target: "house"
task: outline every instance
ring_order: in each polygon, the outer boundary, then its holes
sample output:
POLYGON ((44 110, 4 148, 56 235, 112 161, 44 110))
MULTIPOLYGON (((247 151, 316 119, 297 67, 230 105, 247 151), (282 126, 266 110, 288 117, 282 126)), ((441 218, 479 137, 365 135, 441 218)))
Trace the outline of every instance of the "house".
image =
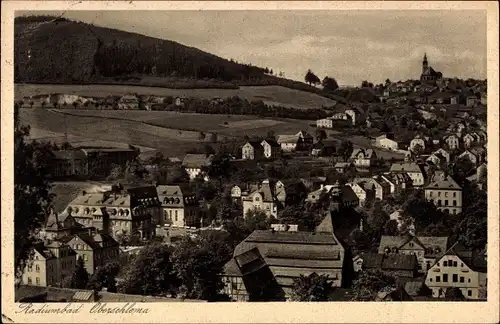
MULTIPOLYGON (((341 287, 343 282, 343 276, 348 263, 344 261, 345 249, 333 233, 292 232, 288 231, 262 230, 256 230, 235 247, 233 257, 243 256, 249 251, 257 249, 263 260, 271 272, 277 284, 281 289, 285 299, 289 299, 294 279, 302 275, 307 276, 314 272, 320 275, 328 275, 334 287, 341 287)), ((247 259, 257 259, 256 268, 264 268, 262 260, 253 252, 247 259)), ((223 278, 228 276, 223 273, 223 278)), ((236 284, 234 288, 239 288, 236 284)))
POLYGON ((201 154, 186 154, 182 162, 182 167, 186 170, 191 180, 201 175, 206 182, 208 180, 208 176, 203 171, 204 168, 210 167, 211 163, 212 163, 213 155, 201 154))
POLYGON ((350 186, 346 185, 339 185, 337 182, 336 184, 323 186, 319 189, 308 193, 306 200, 311 203, 317 203, 322 195, 326 194, 330 200, 337 200, 342 206, 349 207, 355 207, 359 206, 359 198, 350 186))
POLYGON ((266 139, 261 142, 261 145, 264 149, 264 156, 268 159, 276 159, 280 154, 281 150, 281 146, 274 140, 270 139, 266 139))
POLYGON ((398 142, 394 140, 394 136, 391 134, 385 134, 380 136, 376 137, 375 142, 375 146, 376 146, 391 150, 398 150, 398 142))
POLYGON ((309 134, 305 131, 302 130, 297 133, 292 135, 277 135, 277 141, 281 146, 281 151, 286 152, 301 151, 310 149, 313 144, 314 138, 309 134))
POLYGON ((357 148, 358 149, 354 149, 351 155, 350 160, 354 162, 355 167, 360 168, 370 168, 376 160, 376 156, 375 152, 371 149, 367 149, 357 148))
POLYGON ((475 166, 479 165, 482 161, 482 156, 479 156, 481 155, 474 153, 477 151, 471 151, 473 150, 466 149, 464 152, 459 155, 459 158, 466 158, 475 166))
POLYGON ((260 140, 252 140, 245 143, 242 147, 242 159, 247 160, 256 160, 261 159, 264 155, 264 149, 262 145, 260 140))
POLYGON ((430 183, 425 188, 425 197, 427 201, 431 201, 436 205, 438 209, 453 214, 457 214, 461 213, 462 209, 462 189, 455 181, 452 177, 448 175, 443 178, 441 177, 434 178, 436 179, 430 183))
POLYGON ((374 190, 367 189, 362 183, 357 183, 351 182, 346 184, 349 186, 358 198, 360 207, 364 206, 367 201, 370 201, 375 198, 375 194, 374 190))
POLYGON ((439 148, 439 149, 432 153, 427 160, 428 160, 432 161, 435 165, 439 165, 438 163, 442 161, 444 159, 445 162, 448 163, 450 162, 450 153, 444 149, 443 148, 439 148))
POLYGON ((122 96, 118 101, 118 108, 121 110, 134 110, 139 109, 139 99, 136 95, 130 94, 129 94, 122 96))
POLYGON ((75 220, 72 216, 66 213, 60 215, 51 208, 50 212, 45 223, 40 230, 38 234, 38 238, 45 240, 52 240, 70 235, 77 232, 86 230, 86 228, 75 220))
POLYGON ((278 135, 277 137, 277 141, 280 145, 283 152, 292 152, 296 151, 298 146, 299 146, 300 139, 298 136, 294 135, 278 135))
POLYGON ((447 144, 448 149, 453 150, 459 149, 460 145, 460 141, 458 136, 454 134, 452 134, 444 137, 443 138, 443 142, 447 144))
POLYGON ((485 253, 479 253, 466 249, 462 244, 457 242, 448 250, 437 259, 435 264, 430 267, 425 280, 425 284, 432 290, 433 297, 444 298, 448 288, 459 288, 462 292, 463 296, 468 299, 486 299, 487 283, 487 262, 485 253))
POLYGON ((331 117, 325 117, 327 118, 320 119, 316 121, 316 124, 317 128, 325 128, 329 129, 333 128, 333 118, 331 117))
POLYGON ((52 176, 55 177, 84 177, 88 176, 88 171, 87 155, 81 150, 59 150, 57 151, 51 151, 52 155, 51 162, 50 166, 52 170, 52 176))
POLYGON ((389 185, 379 179, 377 175, 372 178, 360 178, 358 177, 353 180, 354 183, 358 184, 363 187, 363 189, 371 191, 373 191, 374 197, 374 199, 378 199, 382 200, 389 195, 390 191, 390 189, 389 185))
POLYGON ((393 195, 399 194, 401 192, 413 186, 413 181, 407 173, 391 172, 386 172, 379 177, 383 180, 388 183, 389 187, 389 192, 393 195))
POLYGON ((33 254, 23 271, 21 282, 26 285, 45 286, 54 286, 60 284, 64 278, 72 275, 76 266, 77 256, 76 252, 69 246, 56 241, 51 242, 35 244, 31 251, 33 254))
POLYGON ((379 254, 396 254, 415 255, 417 258, 419 271, 424 273, 433 265, 436 260, 436 257, 448 249, 448 237, 417 236, 410 235, 402 236, 391 236, 383 235, 381 238, 378 251, 379 254))
POLYGON ((476 96, 468 96, 466 99, 466 106, 469 107, 473 107, 477 105, 480 101, 476 96))
POLYGON ((277 202, 270 184, 268 180, 264 180, 260 186, 256 189, 250 192, 249 194, 242 196, 243 208, 243 213, 245 217, 249 211, 255 209, 260 210, 265 212, 268 217, 277 217, 277 202))
POLYGON ((228 262, 225 265, 222 272, 222 280, 224 284, 224 293, 230 297, 234 301, 255 301, 284 300, 284 295, 282 290, 277 283, 275 278, 269 267, 265 261, 258 248, 254 248, 250 250, 234 257, 228 262))
POLYGON ((107 191, 98 193, 88 193, 83 191, 72 201, 68 205, 61 215, 64 217, 66 214, 70 215, 79 223, 87 227, 93 227, 100 231, 110 234, 113 238, 118 239, 131 235, 137 235, 140 239, 147 240, 153 238, 156 224, 162 224, 162 218, 161 205, 154 186, 138 187, 131 187, 126 189, 119 185, 107 191))
POLYGON ((462 140, 464 144, 465 148, 470 148, 478 139, 470 133, 466 134, 462 137, 462 140))
POLYGON ((334 167, 337 172, 343 174, 348 173, 351 171, 355 171, 355 168, 352 162, 337 162, 334 167))
POLYGON ((185 97, 176 97, 174 100, 174 105, 178 107, 182 107, 184 106, 186 101, 187 101, 187 98, 185 97))
POLYGON ((61 242, 71 247, 77 254, 77 256, 82 258, 86 269, 89 274, 93 274, 98 267, 102 266, 111 261, 119 261, 119 243, 109 235, 104 233, 99 233, 90 229, 87 233, 78 233, 68 237, 61 239, 61 242))
POLYGON ((404 163, 394 163, 391 165, 390 172, 393 173, 405 173, 412 179, 412 183, 413 187, 423 187, 425 180, 425 174, 421 166, 414 162, 408 162, 404 163))
POLYGON ((161 203, 163 218, 163 224, 167 224, 182 227, 188 226, 189 227, 198 227, 200 224, 200 208, 195 194, 191 192, 187 186, 173 185, 157 185, 156 187, 158 198, 161 203))
POLYGON ((313 156, 328 157, 335 155, 337 151, 338 141, 334 140, 324 140, 317 142, 312 145, 311 155, 313 156))
POLYGON ((412 254, 391 254, 369 253, 361 253, 353 259, 354 263, 354 269, 358 272, 364 270, 380 270, 389 275, 400 277, 415 278, 418 273, 418 261, 416 255, 412 254))
POLYGON ((321 188, 323 184, 324 185, 326 181, 326 177, 304 177, 306 178, 301 178, 300 180, 304 185, 307 189, 311 190, 315 190, 321 188))
POLYGON ((409 150, 415 152, 415 147, 420 146, 421 148, 420 153, 424 152, 426 148, 426 142, 423 136, 418 135, 410 141, 409 150))

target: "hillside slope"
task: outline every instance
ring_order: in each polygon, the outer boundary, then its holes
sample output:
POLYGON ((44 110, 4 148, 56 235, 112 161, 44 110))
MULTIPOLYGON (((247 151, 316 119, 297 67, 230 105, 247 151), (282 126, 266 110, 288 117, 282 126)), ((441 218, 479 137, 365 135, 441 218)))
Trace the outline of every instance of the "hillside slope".
POLYGON ((44 16, 34 16, 30 17, 17 17, 15 21, 15 81, 26 83, 60 83, 71 84, 117 82, 129 84, 140 83, 142 79, 159 78, 188 78, 196 80, 210 80, 232 86, 239 85, 279 85, 310 92, 319 92, 320 90, 303 83, 274 76, 269 74, 269 69, 234 62, 197 49, 174 42, 123 31, 95 26, 84 23, 44 16))

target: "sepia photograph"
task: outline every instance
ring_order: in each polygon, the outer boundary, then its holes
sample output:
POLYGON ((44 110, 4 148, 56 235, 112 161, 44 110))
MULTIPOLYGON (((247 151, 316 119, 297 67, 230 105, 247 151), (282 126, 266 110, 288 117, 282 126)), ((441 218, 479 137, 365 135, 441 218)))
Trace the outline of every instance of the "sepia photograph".
POLYGON ((452 305, 478 307, 498 296, 498 274, 488 273, 488 264, 498 273, 498 186, 492 188, 495 210, 488 203, 488 181, 498 185, 498 61, 494 81, 490 80, 488 13, 485 7, 462 9, 368 9, 346 10, 340 7, 320 10, 287 9, 285 1, 272 10, 231 7, 159 9, 108 9, 44 6, 13 11, 10 70, 12 82, 6 84, 2 65, 2 95, 7 87, 13 96, 2 102, 2 165, 5 153, 11 155, 9 167, 2 166, 4 177, 10 170, 12 184, 8 189, 2 176, 2 225, 8 220, 10 249, 9 278, 15 315, 62 314, 137 315, 151 313, 151 303, 177 303, 170 307, 244 304, 277 306, 276 302, 330 302, 341 305, 403 305, 452 305), (496 219, 492 232, 491 215, 496 219))

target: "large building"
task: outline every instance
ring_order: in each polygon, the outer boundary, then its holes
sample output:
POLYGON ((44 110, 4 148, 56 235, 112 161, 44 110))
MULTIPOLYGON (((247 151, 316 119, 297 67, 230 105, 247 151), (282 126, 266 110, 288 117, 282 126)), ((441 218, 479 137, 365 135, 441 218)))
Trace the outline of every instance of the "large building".
POLYGON ((60 241, 71 247, 77 254, 78 258, 82 257, 86 269, 89 274, 92 274, 98 267, 102 266, 111 261, 119 261, 119 243, 109 235, 104 233, 100 233, 94 230, 89 229, 88 233, 78 233, 62 239, 60 241))
POLYGON ((51 164, 52 170, 52 176, 56 178, 65 177, 84 177, 88 176, 88 171, 87 155, 81 150, 61 150, 57 151, 53 151, 51 164))
POLYGON ((69 245, 55 241, 46 244, 44 243, 39 243, 34 246, 33 251, 33 259, 29 261, 23 272, 22 279, 22 283, 27 285, 46 286, 53 286, 60 285, 65 277, 71 276, 76 266, 77 254, 69 245))
POLYGON ((393 173, 404 173, 408 175, 412 179, 412 183, 413 187, 422 187, 425 183, 425 173, 421 165, 414 162, 408 162, 406 163, 394 163, 391 165, 390 172, 393 173))
POLYGON ((185 169, 191 180, 201 175, 204 180, 208 181, 208 177, 204 172, 204 168, 210 167, 211 163, 212 163, 213 155, 199 154, 186 154, 182 162, 182 167, 185 169))
POLYGON ((485 253, 476 253, 467 249, 459 243, 455 243, 449 250, 445 252, 429 270, 424 283, 432 290, 432 296, 440 298, 445 297, 447 289, 454 288, 459 288, 466 299, 486 299, 487 283, 487 262, 485 253))
POLYGON ((155 186, 139 187, 125 189, 121 186, 117 186, 111 190, 99 193, 88 193, 84 191, 71 202, 70 202, 61 215, 69 214, 78 222, 83 225, 89 227, 94 227, 118 240, 124 237, 135 235, 144 240, 150 239, 154 236, 155 230, 155 226, 162 223, 163 217, 155 186))
MULTIPOLYGON (((294 279, 303 275, 307 276, 315 272, 320 275, 328 275, 334 287, 342 287, 343 279, 345 249, 333 233, 292 232, 288 231, 262 230, 256 230, 236 247, 233 254, 234 258, 246 255, 250 251, 258 251, 259 255, 252 253, 252 258, 258 260, 257 264, 259 269, 268 267, 281 291, 285 299, 289 298, 294 279)), ((244 276, 235 271, 227 271, 233 267, 229 264, 225 266, 227 272, 222 274, 226 290, 234 300, 248 300, 243 294, 250 289, 245 283, 244 276)), ((229 263, 238 262, 232 259, 229 263)), ((266 283, 270 280, 266 278, 266 283)), ((351 265, 352 261, 348 260, 351 265)))
POLYGON ((268 217, 277 217, 278 202, 275 196, 274 191, 270 184, 268 180, 264 180, 258 187, 251 191, 247 194, 243 194, 242 199, 244 217, 251 210, 257 210, 264 211, 268 217))
POLYGON ((162 224, 169 224, 167 225, 196 227, 200 225, 200 207, 195 195, 187 186, 173 185, 157 185, 156 188, 158 196, 161 203, 162 213, 162 224))
POLYGON ((462 209, 462 189, 451 176, 448 175, 443 177, 435 177, 435 179, 425 187, 425 196, 426 200, 433 202, 439 210, 446 211, 452 214, 457 214, 461 213, 462 209))
POLYGON ((422 64, 422 73, 420 77, 420 81, 424 84, 429 84, 434 85, 437 81, 442 79, 442 74, 443 73, 435 71, 431 66, 430 67, 428 61, 427 56, 425 53, 424 56, 422 64))

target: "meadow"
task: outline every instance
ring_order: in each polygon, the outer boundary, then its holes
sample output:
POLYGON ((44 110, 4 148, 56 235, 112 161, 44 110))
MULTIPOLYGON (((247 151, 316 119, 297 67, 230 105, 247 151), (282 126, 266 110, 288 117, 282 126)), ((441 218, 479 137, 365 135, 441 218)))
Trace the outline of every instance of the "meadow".
POLYGON ((331 107, 335 105, 335 101, 313 93, 291 89, 279 86, 242 86, 237 89, 179 89, 124 85, 66 85, 44 84, 15 84, 15 99, 19 100, 24 97, 45 94, 57 93, 72 94, 93 97, 104 97, 112 95, 123 95, 131 93, 136 93, 140 95, 173 96, 190 97, 202 99, 211 99, 215 97, 224 98, 236 96, 251 101, 261 100, 268 105, 280 105, 286 107, 305 109, 309 109, 327 107, 331 107))

